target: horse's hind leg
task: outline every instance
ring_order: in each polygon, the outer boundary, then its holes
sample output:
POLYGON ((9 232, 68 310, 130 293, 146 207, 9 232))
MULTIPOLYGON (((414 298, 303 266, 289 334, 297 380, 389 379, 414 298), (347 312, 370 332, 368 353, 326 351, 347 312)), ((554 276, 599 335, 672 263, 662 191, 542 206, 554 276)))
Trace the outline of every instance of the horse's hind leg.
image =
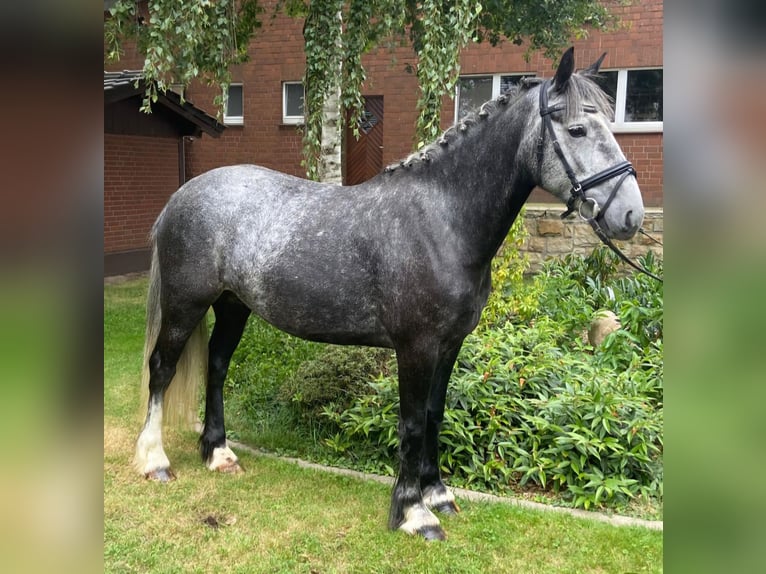
POLYGON ((233 473, 242 471, 235 454, 227 445, 224 422, 223 387, 231 357, 240 340, 251 310, 232 294, 227 292, 222 295, 213 305, 216 319, 214 328, 209 344, 209 357, 204 429, 200 438, 200 451, 203 460, 210 470, 233 473))
POLYGON ((140 472, 148 479, 166 482, 175 478, 167 456, 164 451, 162 440, 163 401, 165 393, 175 374, 178 361, 188 340, 206 313, 208 307, 193 307, 174 312, 163 309, 161 324, 157 340, 149 360, 149 369, 150 373, 148 410, 144 426, 137 441, 134 463, 140 472))

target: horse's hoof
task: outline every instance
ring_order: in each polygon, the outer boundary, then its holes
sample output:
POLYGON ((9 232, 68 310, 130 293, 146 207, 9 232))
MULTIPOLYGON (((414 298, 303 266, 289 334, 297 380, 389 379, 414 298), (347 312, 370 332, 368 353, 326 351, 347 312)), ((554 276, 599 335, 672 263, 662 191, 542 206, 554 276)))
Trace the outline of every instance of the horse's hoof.
POLYGON ((155 481, 157 482, 166 483, 176 479, 174 472, 168 466, 163 468, 159 468, 146 473, 145 474, 145 479, 155 481))
POLYGON ((460 512, 460 508, 455 501, 446 501, 441 503, 434 506, 433 510, 446 515, 455 515, 460 512))
POLYGON ((222 473, 229 474, 243 474, 245 471, 243 467, 236 461, 227 461, 227 462, 215 468, 215 470, 222 473))
POLYGON ((447 537, 441 527, 438 519, 422 502, 409 508, 405 513, 405 521, 398 526, 399 529, 407 534, 420 536, 427 540, 443 540, 447 537))
POLYGON ((444 530, 439 526, 429 525, 431 526, 425 526, 417 530, 416 533, 423 538, 428 541, 442 541, 446 539, 446 534, 444 530))
POLYGON ((223 447, 218 447, 214 449, 207 464, 208 469, 228 474, 239 474, 244 472, 244 470, 238 461, 237 457, 231 449, 227 446, 223 447))

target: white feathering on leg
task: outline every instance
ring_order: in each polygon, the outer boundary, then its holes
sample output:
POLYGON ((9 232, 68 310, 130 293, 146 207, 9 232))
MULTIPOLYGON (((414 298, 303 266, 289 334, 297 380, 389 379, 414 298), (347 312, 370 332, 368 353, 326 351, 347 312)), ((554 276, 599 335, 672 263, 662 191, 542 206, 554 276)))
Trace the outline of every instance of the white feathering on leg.
POLYGON ((399 529, 409 534, 415 534, 421 529, 428 527, 439 527, 440 523, 439 519, 421 503, 408 507, 404 514, 405 520, 399 528, 399 529))
POLYGON ((217 470, 220 468, 232 465, 238 463, 238 458, 234 452, 228 446, 215 448, 207 464, 207 468, 210 470, 217 470))
POLYGON ((452 492, 448 488, 438 489, 430 486, 423 491, 423 499, 428 509, 435 508, 447 504, 455 505, 455 498, 452 492))
POLYGON ((169 460, 164 451, 162 441, 162 406, 161 401, 153 401, 150 406, 147 420, 137 441, 136 452, 134 459, 134 464, 138 471, 145 475, 162 468, 168 469, 170 466, 169 460))

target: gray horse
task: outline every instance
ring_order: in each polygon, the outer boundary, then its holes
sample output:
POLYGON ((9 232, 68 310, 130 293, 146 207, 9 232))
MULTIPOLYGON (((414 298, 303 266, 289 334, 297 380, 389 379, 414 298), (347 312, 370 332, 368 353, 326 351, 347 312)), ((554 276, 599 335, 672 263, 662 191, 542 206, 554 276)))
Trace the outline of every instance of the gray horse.
POLYGON ((346 187, 312 182, 255 166, 243 165, 215 169, 190 180, 173 195, 155 223, 152 235, 153 254, 148 298, 144 380, 149 392, 146 421, 137 443, 135 463, 143 475, 162 482, 175 478, 162 445, 162 412, 178 402, 194 405, 193 391, 206 379, 205 421, 200 440, 202 458, 210 470, 242 472, 226 441, 222 389, 229 362, 252 312, 278 328, 301 338, 330 343, 387 347, 395 349, 399 375, 399 470, 392 497, 388 527, 432 539, 445 538, 435 511, 454 514, 458 509, 439 472, 439 439, 448 381, 462 342, 477 324, 491 288, 490 263, 536 184, 596 220, 606 237, 629 239, 643 223, 643 203, 635 175, 609 129, 609 100, 593 80, 601 61, 575 74, 573 48, 565 53, 552 80, 527 82, 491 102, 444 133, 437 141, 361 185, 346 187), (204 329, 206 313, 212 305, 216 322, 208 343, 204 329))

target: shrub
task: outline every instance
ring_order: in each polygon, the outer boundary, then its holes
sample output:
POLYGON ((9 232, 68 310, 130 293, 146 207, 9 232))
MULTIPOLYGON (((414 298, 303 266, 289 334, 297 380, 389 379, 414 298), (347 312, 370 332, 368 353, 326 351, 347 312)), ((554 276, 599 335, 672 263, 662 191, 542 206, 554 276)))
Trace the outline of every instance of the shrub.
POLYGON ((537 294, 531 283, 525 283, 525 275, 529 268, 528 256, 519 250, 522 245, 529 235, 524 224, 524 209, 513 224, 505 241, 492 262, 492 289, 486 306, 482 313, 482 320, 478 327, 479 330, 486 330, 510 320, 531 317, 537 310, 537 294))
POLYGON ((386 349, 328 345, 314 358, 304 362, 282 383, 278 395, 280 400, 293 406, 299 415, 313 420, 325 409, 343 410, 349 407, 354 398, 364 393, 366 382, 382 374, 390 372, 393 351, 386 349))
MULTIPOLYGON (((324 348, 320 344, 298 339, 278 330, 256 316, 252 316, 249 320, 240 343, 231 360, 225 385, 226 409, 229 438, 252 437, 254 432, 260 436, 281 425, 289 424, 291 413, 286 411, 278 399, 278 390, 283 380, 296 370, 300 365, 316 356, 324 348)), ((276 443, 269 441, 269 446, 274 447, 276 443)))

